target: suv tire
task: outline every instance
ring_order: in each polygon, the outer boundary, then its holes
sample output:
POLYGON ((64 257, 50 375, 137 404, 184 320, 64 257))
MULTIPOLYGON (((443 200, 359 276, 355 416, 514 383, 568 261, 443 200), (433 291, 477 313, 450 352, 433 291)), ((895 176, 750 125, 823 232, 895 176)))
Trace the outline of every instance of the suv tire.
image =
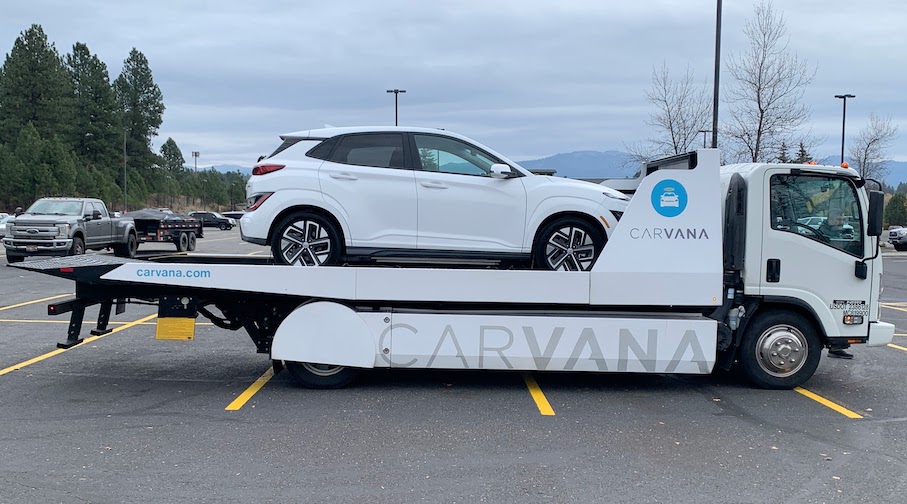
POLYGON ((591 269, 602 250, 606 241, 604 232, 583 219, 575 217, 564 217, 555 220, 543 227, 537 235, 533 248, 533 264, 536 269, 551 270, 580 271, 587 271, 591 269))
POLYGON ((334 224, 321 215, 310 211, 298 211, 287 216, 276 227, 271 239, 272 256, 277 264, 307 267, 338 265, 341 258, 341 234, 334 224))

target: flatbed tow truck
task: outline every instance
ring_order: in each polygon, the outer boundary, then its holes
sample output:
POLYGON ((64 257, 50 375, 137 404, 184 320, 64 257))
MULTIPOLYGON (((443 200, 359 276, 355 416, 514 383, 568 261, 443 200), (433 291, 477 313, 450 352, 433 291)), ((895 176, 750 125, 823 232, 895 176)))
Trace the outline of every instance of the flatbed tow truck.
POLYGON ((649 169, 591 272, 559 272, 520 270, 356 267, 294 268, 233 256, 171 256, 146 261, 105 256, 79 256, 28 262, 12 266, 76 281, 76 298, 47 306, 49 314, 71 313, 67 340, 58 346, 78 345, 86 307, 100 305, 95 334, 107 333, 111 310, 121 313, 128 302, 158 305, 157 338, 191 340, 199 313, 223 329, 246 329, 259 353, 269 353, 276 370, 285 367, 305 387, 334 388, 348 385, 363 370, 381 368, 472 369, 706 374, 738 364, 756 387, 785 389, 801 385, 814 374, 824 347, 855 344, 884 345, 892 340, 895 326, 878 320, 882 263, 877 239, 881 233, 882 193, 865 190, 866 181, 848 168, 783 164, 751 164, 720 167, 718 150, 706 149, 670 159, 671 169, 649 169), (803 217, 845 211, 855 231, 843 239, 802 223, 803 217))

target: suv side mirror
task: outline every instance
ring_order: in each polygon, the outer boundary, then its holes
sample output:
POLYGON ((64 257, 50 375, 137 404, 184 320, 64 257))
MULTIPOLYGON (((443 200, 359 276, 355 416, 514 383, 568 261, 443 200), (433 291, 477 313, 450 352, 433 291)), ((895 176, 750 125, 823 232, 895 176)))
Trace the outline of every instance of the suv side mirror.
POLYGON ((884 198, 884 193, 877 191, 869 191, 869 207, 868 212, 867 235, 870 236, 882 236, 883 220, 884 198))
POLYGON ((490 168, 489 174, 492 178, 503 179, 513 178, 515 175, 510 166, 505 164, 493 164, 490 168))

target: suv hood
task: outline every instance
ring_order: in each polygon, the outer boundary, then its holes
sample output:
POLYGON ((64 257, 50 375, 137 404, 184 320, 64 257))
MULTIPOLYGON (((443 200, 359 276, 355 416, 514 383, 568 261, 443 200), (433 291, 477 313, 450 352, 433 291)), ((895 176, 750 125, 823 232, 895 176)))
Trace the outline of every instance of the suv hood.
POLYGON ((629 203, 630 199, 628 196, 614 189, 587 181, 542 175, 535 176, 541 178, 549 182, 566 188, 570 188, 570 192, 575 194, 578 192, 584 195, 589 199, 597 201, 603 201, 606 207, 613 210, 623 211, 629 203))

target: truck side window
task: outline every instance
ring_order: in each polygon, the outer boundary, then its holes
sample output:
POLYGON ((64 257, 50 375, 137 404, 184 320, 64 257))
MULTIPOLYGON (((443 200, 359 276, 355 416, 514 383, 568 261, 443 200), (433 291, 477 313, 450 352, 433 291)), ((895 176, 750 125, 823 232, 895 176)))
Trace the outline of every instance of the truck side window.
POLYGON ((777 231, 795 233, 805 238, 814 240, 858 257, 863 256, 863 228, 859 203, 855 187, 851 181, 845 178, 810 175, 772 175, 770 185, 771 228, 777 231))

